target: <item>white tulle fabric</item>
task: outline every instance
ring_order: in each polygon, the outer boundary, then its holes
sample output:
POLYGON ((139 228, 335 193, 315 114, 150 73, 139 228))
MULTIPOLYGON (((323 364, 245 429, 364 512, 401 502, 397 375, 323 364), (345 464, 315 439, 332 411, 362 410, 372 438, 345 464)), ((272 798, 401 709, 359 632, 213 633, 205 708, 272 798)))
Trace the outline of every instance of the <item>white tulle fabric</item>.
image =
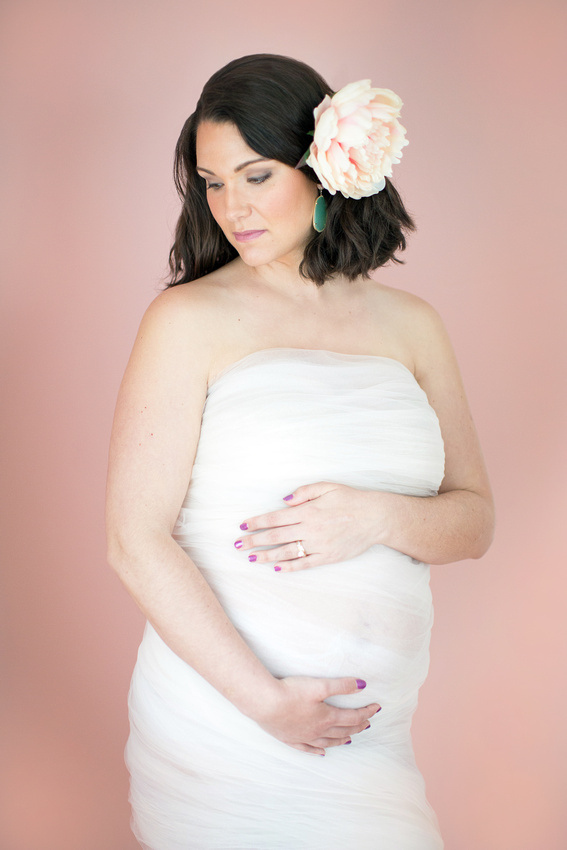
POLYGON ((327 481, 418 496, 435 495, 443 477, 444 455, 438 420, 412 373, 397 360, 369 355, 346 355, 327 351, 279 348, 255 352, 224 370, 208 391, 192 480, 173 534, 201 570, 239 632, 274 675, 355 676, 367 680, 366 690, 330 701, 339 706, 383 705, 370 729, 354 737, 352 744, 328 749, 325 758, 302 753, 274 739, 246 717, 167 647, 148 623, 140 648, 129 699, 131 730, 126 755, 130 772, 134 830, 142 846, 154 850, 324 850, 439 850, 444 847, 411 750, 410 727, 419 688, 427 674, 432 613, 428 566, 388 547, 377 545, 352 560, 291 573, 275 573, 272 565, 253 564, 234 546, 242 519, 285 506, 282 498, 302 484, 327 481))

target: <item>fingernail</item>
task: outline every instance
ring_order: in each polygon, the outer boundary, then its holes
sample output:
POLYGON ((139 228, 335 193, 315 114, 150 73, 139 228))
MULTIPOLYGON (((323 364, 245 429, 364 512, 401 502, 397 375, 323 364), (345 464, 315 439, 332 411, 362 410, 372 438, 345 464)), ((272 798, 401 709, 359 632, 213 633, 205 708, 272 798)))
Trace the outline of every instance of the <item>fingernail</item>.
POLYGON ((242 540, 237 540, 234 544, 235 548, 239 549, 240 548, 242 547, 242 540))
POLYGON ((248 556, 248 560, 251 562, 255 562, 257 560, 257 556, 254 554, 248 556))
POLYGON ((277 571, 281 571, 281 567, 279 565, 275 565, 277 566, 274 566, 274 570, 277 571))
POLYGON ((363 731, 365 731, 370 728, 371 728, 371 727, 370 723, 363 731))
POLYGON ((352 742, 352 740, 347 740, 349 741, 344 742, 345 745, 353 743, 352 742))
POLYGON ((357 679, 356 682, 358 690, 359 689, 363 689, 366 687, 366 683, 365 681, 361 679, 357 679))
POLYGON ((293 494, 291 494, 284 497, 285 502, 286 501, 290 501, 289 500, 293 499, 293 494))
POLYGON ((239 527, 240 527, 241 530, 248 530, 248 525, 246 522, 242 522, 244 523, 241 523, 239 527))
POLYGON ((382 710, 382 708, 380 705, 375 713, 376 714, 382 710))

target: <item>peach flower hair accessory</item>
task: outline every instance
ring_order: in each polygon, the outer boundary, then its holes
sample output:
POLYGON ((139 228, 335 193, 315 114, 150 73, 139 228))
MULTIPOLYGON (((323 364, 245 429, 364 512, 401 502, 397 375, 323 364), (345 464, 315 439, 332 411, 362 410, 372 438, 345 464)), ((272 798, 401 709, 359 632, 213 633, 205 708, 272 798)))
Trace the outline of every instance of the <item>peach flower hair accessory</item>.
POLYGON ((385 187, 385 178, 392 176, 392 165, 400 161, 403 147, 409 143, 405 138, 405 129, 398 121, 402 104, 401 99, 392 90, 372 87, 369 79, 347 84, 330 98, 328 94, 314 110, 315 124, 312 143, 296 167, 306 164, 314 170, 324 188, 331 194, 342 193, 344 197, 358 199, 378 193, 385 187))

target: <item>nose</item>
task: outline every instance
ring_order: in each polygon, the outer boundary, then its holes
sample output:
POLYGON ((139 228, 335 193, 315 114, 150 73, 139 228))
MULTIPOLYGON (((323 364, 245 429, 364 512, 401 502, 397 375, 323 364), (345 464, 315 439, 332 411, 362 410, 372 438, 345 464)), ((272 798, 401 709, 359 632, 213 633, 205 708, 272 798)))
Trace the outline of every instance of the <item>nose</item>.
POLYGON ((248 216, 251 210, 250 205, 247 201, 245 196, 241 189, 237 186, 229 187, 228 184, 225 188, 225 215, 228 221, 235 223, 248 216))

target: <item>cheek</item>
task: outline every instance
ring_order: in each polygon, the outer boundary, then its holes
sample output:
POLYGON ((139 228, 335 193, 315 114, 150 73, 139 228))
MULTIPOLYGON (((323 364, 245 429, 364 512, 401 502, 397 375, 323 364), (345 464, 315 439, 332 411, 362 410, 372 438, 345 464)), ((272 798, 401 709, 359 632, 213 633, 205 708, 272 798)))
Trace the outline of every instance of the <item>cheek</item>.
POLYGON ((213 191, 208 191, 206 195, 206 199, 211 215, 227 238, 230 242, 230 227, 224 215, 224 207, 222 197, 213 191))
POLYGON ((268 203, 271 215, 279 217, 289 221, 290 228, 296 229, 299 227, 306 226, 310 223, 312 215, 315 197, 311 198, 311 194, 302 185, 299 191, 297 186, 293 184, 288 184, 277 188, 279 189, 269 199, 268 203))

